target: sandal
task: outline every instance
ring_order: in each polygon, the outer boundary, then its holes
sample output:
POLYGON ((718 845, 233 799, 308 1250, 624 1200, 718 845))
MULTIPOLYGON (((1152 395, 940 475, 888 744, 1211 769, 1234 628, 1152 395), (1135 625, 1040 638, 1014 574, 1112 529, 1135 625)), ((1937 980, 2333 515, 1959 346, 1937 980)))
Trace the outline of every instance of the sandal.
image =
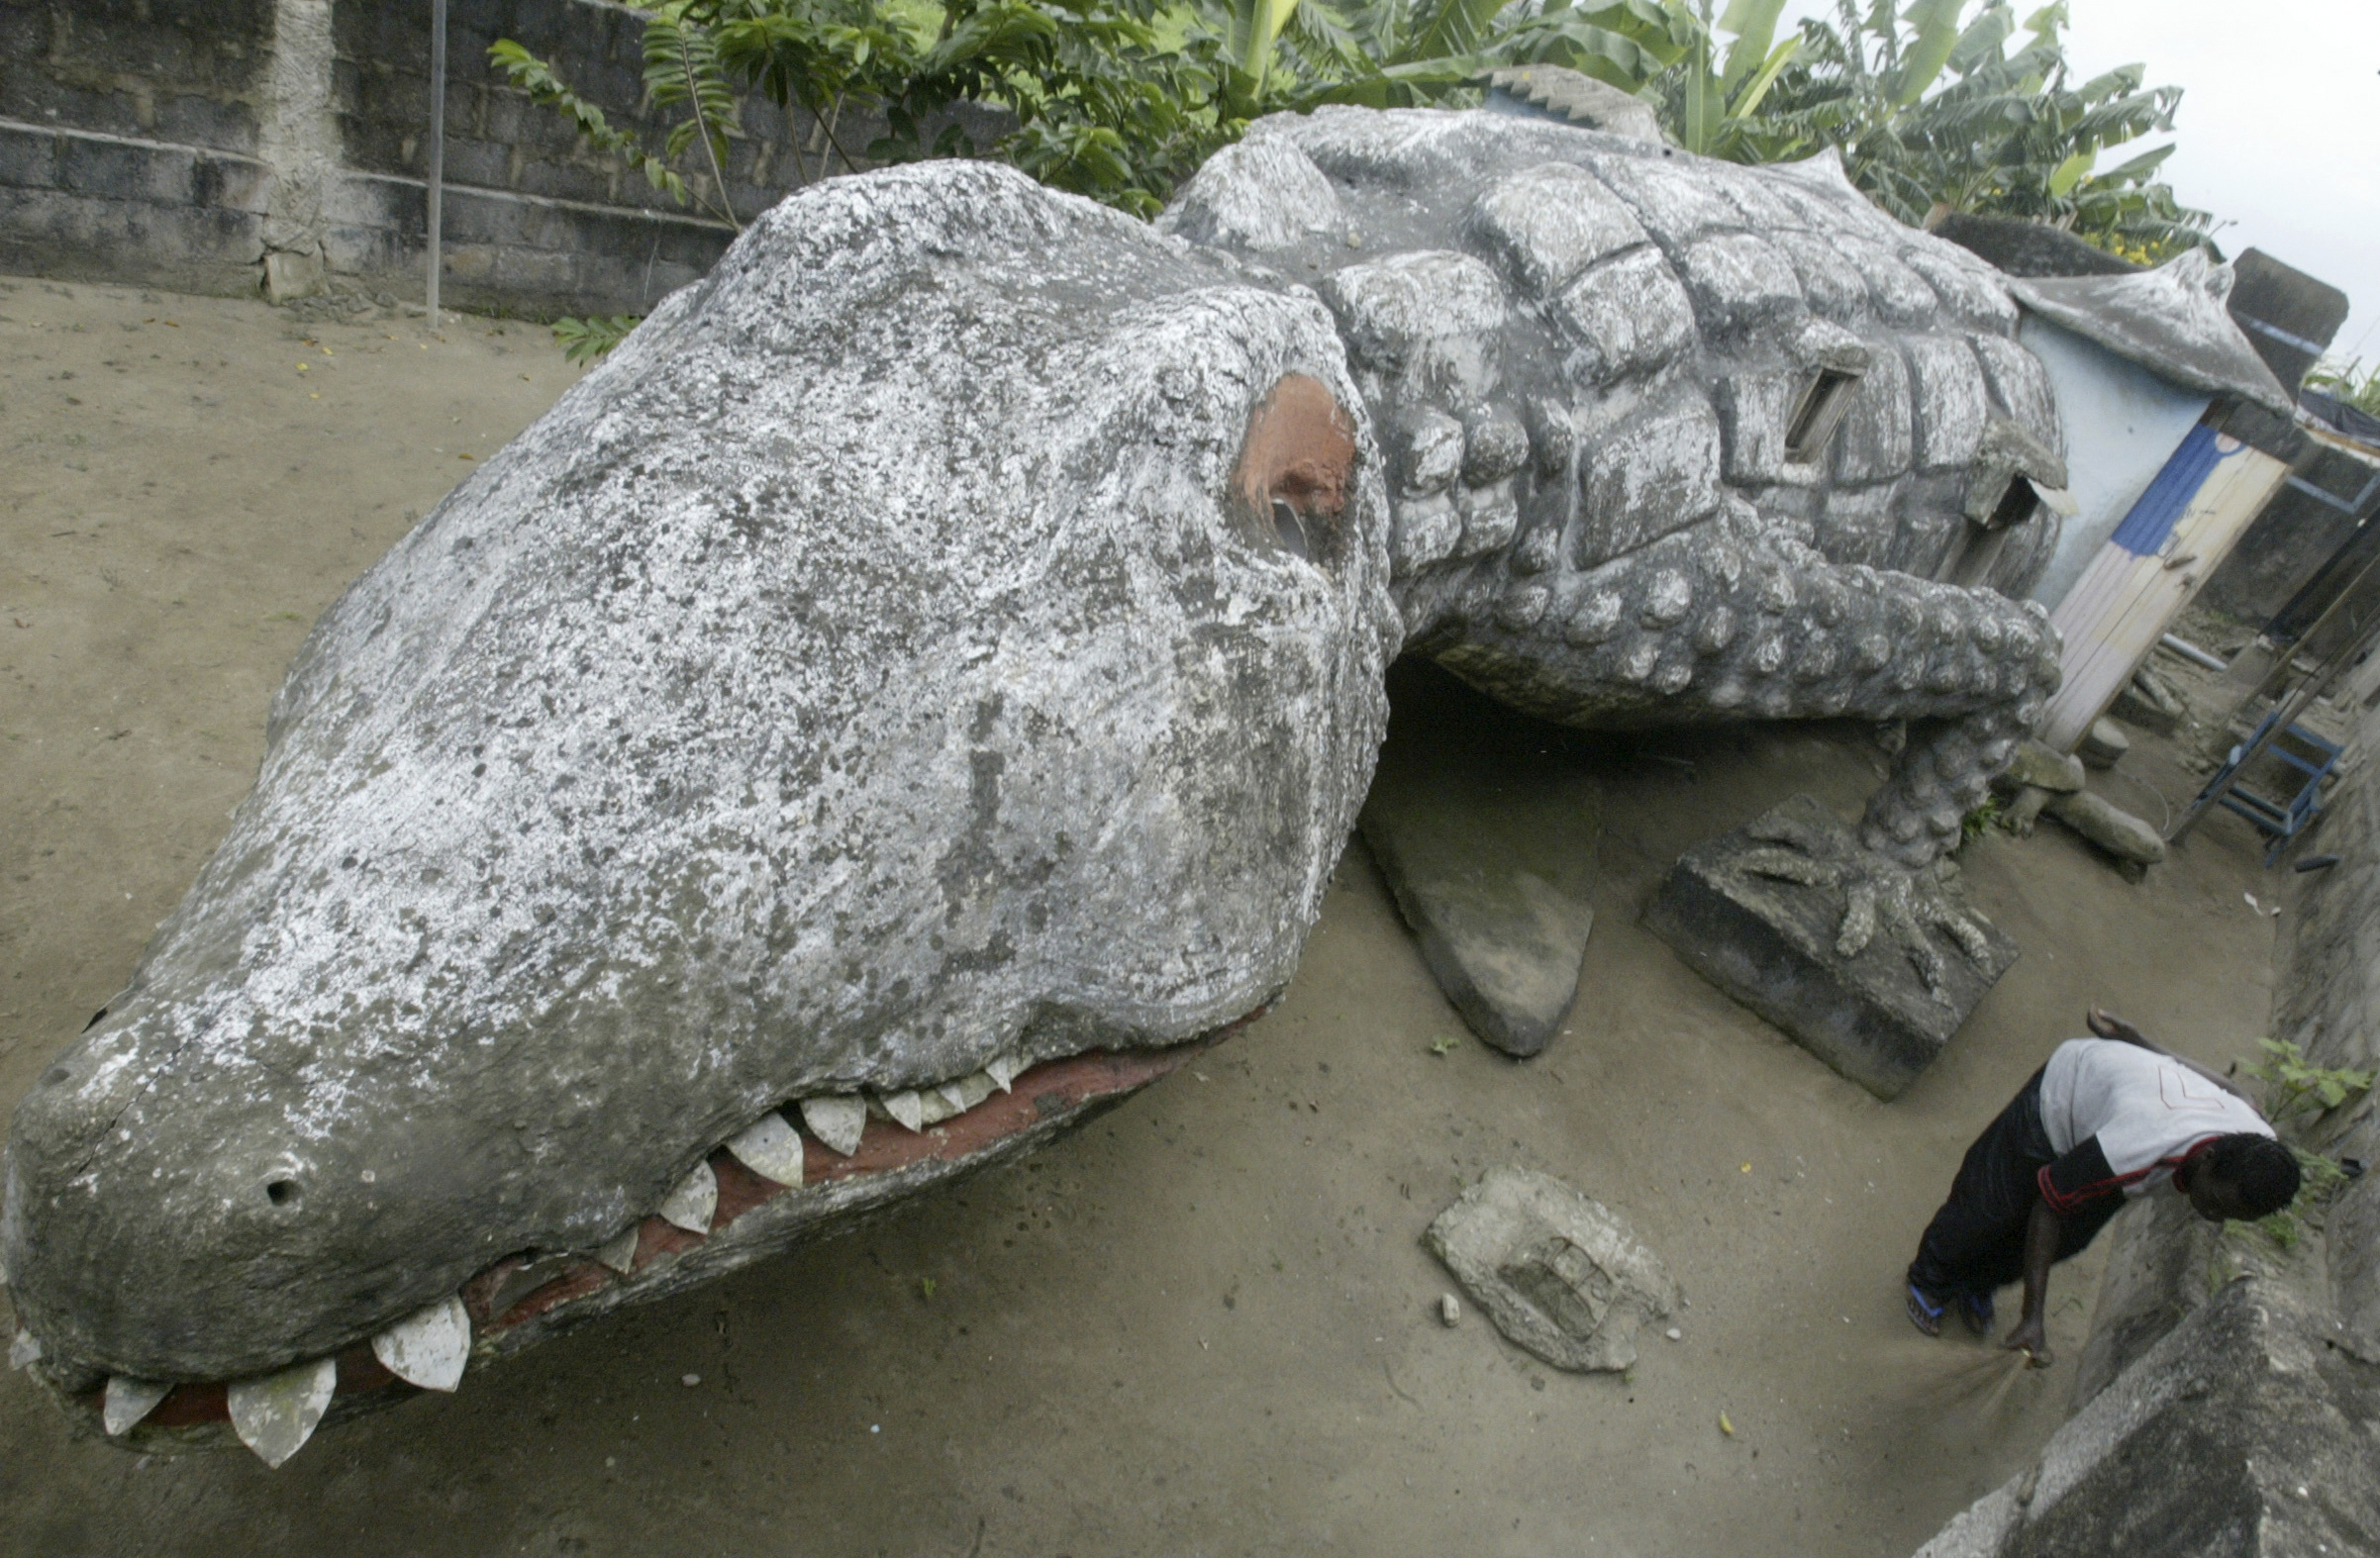
POLYGON ((1958 1305, 1961 1321, 1968 1332, 1979 1337, 1988 1337, 1993 1330, 1995 1315, 1994 1298, 1989 1294, 1966 1293, 1959 1296, 1958 1305))
POLYGON ((1945 1306, 1935 1302, 1913 1283, 1907 1286, 1906 1311, 1913 1324, 1929 1336, 1940 1336, 1941 1324, 1945 1312, 1945 1306))

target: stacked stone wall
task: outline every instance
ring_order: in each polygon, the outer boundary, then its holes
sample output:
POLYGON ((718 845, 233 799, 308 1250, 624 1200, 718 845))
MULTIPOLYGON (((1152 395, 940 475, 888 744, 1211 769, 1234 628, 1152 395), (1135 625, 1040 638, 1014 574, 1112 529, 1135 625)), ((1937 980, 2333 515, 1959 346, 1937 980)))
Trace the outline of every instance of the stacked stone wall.
POLYGON ((206 292, 231 292, 255 285, 272 175, 258 155, 274 33, 274 0, 0 0, 0 268, 23 272, 109 276, 206 292))
MULTIPOLYGON (((352 291, 418 299, 425 294, 430 54, 429 5, 347 0, 0 0, 0 269, 76 279, 132 281, 210 293, 352 291)), ((488 63, 487 47, 501 37, 521 42, 621 127, 639 130, 657 150, 674 116, 644 103, 643 18, 609 0, 450 0, 448 19, 442 299, 457 306, 534 314, 639 312, 708 269, 735 235, 730 223, 678 202, 617 159, 587 150, 561 116, 533 104, 488 63)), ((882 123, 847 114, 833 127, 839 157, 817 121, 748 101, 726 160, 726 204, 744 222, 811 178, 862 165, 882 123)), ((676 165, 714 205, 718 195, 699 149, 676 165)), ((966 128, 985 144, 1003 129, 994 116, 970 110, 966 128)))

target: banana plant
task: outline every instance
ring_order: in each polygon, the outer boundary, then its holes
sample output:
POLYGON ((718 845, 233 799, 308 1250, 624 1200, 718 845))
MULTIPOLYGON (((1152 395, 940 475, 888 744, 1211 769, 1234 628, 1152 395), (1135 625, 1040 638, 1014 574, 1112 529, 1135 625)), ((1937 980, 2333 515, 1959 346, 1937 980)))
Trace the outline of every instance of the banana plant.
POLYGON ((1466 101, 1483 74, 1502 66, 1548 63, 1574 69, 1636 94, 1686 55, 1705 29, 1680 0, 1551 0, 1514 5, 1507 0, 1445 0, 1417 7, 1408 0, 1376 0, 1351 14, 1347 28, 1362 46, 1359 53, 1342 61, 1339 78, 1317 81, 1288 105, 1303 108, 1331 102, 1386 107, 1466 101))
POLYGON ((1775 42, 1776 27, 1786 0, 1733 0, 1715 27, 1734 36, 1723 59, 1714 60, 1718 43, 1706 16, 1685 62, 1679 105, 1675 113, 1676 138, 1683 148, 1699 154, 1728 156, 1741 149, 1758 125, 1756 114, 1774 83, 1802 47, 1800 36, 1775 42))
POLYGON ((2208 216, 2183 206, 2157 175, 2171 146, 2142 150, 2102 171, 2101 154, 2172 128, 2179 88, 2147 88, 2142 66, 2127 65, 2075 84, 2062 49, 2067 10, 2059 0, 2019 21, 2007 0, 1987 0, 1964 22, 1970 0, 1838 0, 1833 20, 1804 20, 1794 52, 1763 80, 1775 11, 1765 0, 1735 0, 1717 26, 1735 35, 1724 63, 1713 66, 1706 50, 1670 74, 1653 92, 1673 136, 1690 148, 1748 162, 1805 156, 1830 146, 1839 148, 1852 181, 1901 219, 1919 225, 1947 210, 2018 216, 2057 224, 2128 258, 2154 262, 2205 241, 2208 216))

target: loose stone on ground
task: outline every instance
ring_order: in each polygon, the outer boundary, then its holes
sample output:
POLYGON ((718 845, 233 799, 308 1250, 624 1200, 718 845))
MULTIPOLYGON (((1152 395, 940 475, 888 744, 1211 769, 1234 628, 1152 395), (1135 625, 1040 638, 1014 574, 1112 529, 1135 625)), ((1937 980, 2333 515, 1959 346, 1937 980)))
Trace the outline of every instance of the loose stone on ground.
POLYGON ((2105 769, 2113 767, 2130 751, 2131 741, 2112 721, 2104 718, 2094 723, 2077 747, 2076 754, 2087 767, 2105 769))
POLYGON ((1426 663, 1403 662, 1391 674, 1392 722, 1359 827, 1435 978, 1477 1035, 1508 1054, 1526 1058, 1544 1049, 1571 1007, 1594 915, 1588 899, 1600 829, 1598 789, 1568 748, 1575 736, 1514 716, 1426 663))
POLYGON ((2010 765, 1994 782, 1996 787, 2011 791, 2026 787, 2035 787, 2055 793, 2068 793, 2081 790, 2085 783, 2084 765, 2076 756, 2059 752, 2034 738, 2021 742, 2010 765))
POLYGON ((2166 858, 2166 845, 2158 832, 2145 822, 2085 790, 2052 798, 2042 809, 2092 843, 2124 862, 2139 867, 2160 863, 2166 858))
POLYGON ((1424 1234, 1424 1245, 1442 1262, 1506 1338, 1552 1366, 1577 1373, 1626 1369, 1636 1357, 1636 1336, 1640 1326, 1666 1317, 1682 1304, 1682 1294, 1661 1263, 1615 1214, 1552 1176, 1514 1166, 1495 1167, 1437 1217, 1424 1234))

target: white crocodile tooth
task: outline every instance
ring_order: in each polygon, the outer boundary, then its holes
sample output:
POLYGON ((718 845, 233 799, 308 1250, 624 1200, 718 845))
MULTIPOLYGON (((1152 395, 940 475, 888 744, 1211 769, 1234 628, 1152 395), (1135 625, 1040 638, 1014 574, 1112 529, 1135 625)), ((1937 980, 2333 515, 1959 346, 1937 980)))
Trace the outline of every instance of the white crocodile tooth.
POLYGON ((967 1099, 960 1082, 954 1081, 939 1085, 934 1091, 947 1105, 952 1115, 963 1114, 971 1105, 967 1099))
POLYGON ((641 1221, 632 1224, 620 1234, 595 1249, 593 1255, 598 1262, 623 1275, 631 1274, 641 1237, 641 1221))
POLYGON ((29 1330, 19 1327, 9 1351, 9 1364, 12 1369, 24 1370, 40 1360, 44 1354, 42 1344, 29 1330))
POLYGON ((170 1383, 137 1379, 121 1376, 110 1376, 105 1387, 102 1417, 104 1431, 111 1437, 122 1435, 146 1417, 172 1388, 170 1383))
POLYGON ((740 1162, 766 1178, 791 1188, 802 1184, 803 1156, 800 1134, 773 1109, 724 1144, 740 1162))
POLYGON ((424 1389, 451 1393, 459 1384, 469 1355, 471 1321, 460 1298, 450 1295, 398 1321, 372 1338, 372 1351, 381 1364, 402 1379, 424 1389))
POLYGON ((278 1468, 306 1442, 329 1407, 337 1382, 337 1365, 328 1357, 295 1365, 271 1375, 231 1383, 228 1393, 229 1414, 238 1437, 271 1468, 278 1468))
POLYGON ((992 1079, 983 1071, 968 1075, 945 1087, 945 1093, 955 1092, 962 1112, 975 1108, 991 1096, 996 1089, 992 1079))
POLYGON ((959 1113, 940 1087, 918 1090, 917 1095, 922 1123, 926 1125, 936 1124, 959 1113))
POLYGON ((687 1231, 702 1234, 709 1233, 718 1194, 716 1176, 707 1161, 698 1161, 694 1168, 667 1196, 655 1211, 663 1219, 687 1231))
POLYGON ((892 1119, 914 1132, 924 1129, 924 1106, 919 1094, 914 1091, 903 1091, 887 1095, 878 1095, 883 1106, 892 1119))
POLYGON ((984 1073, 1002 1093, 1011 1092, 1014 1078, 1024 1068, 1021 1058, 1012 1054, 1001 1054, 987 1063, 984 1073))
POLYGON ((853 1096, 822 1096, 801 1100, 799 1106, 805 1125, 829 1148, 843 1156, 849 1156, 859 1144, 867 1116, 865 1101, 853 1096))

